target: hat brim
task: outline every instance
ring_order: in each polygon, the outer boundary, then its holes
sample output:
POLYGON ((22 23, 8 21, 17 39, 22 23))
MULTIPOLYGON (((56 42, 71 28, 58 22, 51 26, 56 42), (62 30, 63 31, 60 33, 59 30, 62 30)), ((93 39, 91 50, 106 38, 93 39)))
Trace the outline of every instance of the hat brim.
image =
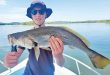
POLYGON ((52 9, 51 8, 47 8, 46 11, 46 16, 47 14, 46 18, 48 18, 52 13, 52 9))

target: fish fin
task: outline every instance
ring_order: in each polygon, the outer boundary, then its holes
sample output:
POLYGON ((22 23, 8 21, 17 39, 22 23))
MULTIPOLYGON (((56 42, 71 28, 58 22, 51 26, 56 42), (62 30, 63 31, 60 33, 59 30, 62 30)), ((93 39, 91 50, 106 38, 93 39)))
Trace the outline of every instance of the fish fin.
POLYGON ((74 49, 75 49, 75 47, 70 45, 69 44, 69 48, 74 49))
POLYGON ((105 69, 103 68, 110 64, 110 59, 109 59, 98 53, 96 53, 90 56, 89 54, 89 57, 91 61, 94 66, 95 67, 101 69, 105 69))
POLYGON ((38 62, 39 54, 40 56, 40 51, 38 46, 34 47, 36 59, 38 62))
POLYGON ((81 38, 81 39, 87 46, 91 46, 90 45, 89 39, 88 41, 87 38, 83 36, 74 30, 66 26, 60 26, 60 28, 62 28, 68 31, 69 31, 69 32, 74 34, 80 38, 81 38))

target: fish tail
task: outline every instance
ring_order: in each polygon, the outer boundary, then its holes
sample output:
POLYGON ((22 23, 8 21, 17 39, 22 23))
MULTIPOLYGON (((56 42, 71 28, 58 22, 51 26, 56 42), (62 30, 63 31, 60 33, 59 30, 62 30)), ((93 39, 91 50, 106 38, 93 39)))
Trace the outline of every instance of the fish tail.
POLYGON ((92 50, 93 53, 89 55, 89 57, 91 61, 95 68, 104 69, 104 67, 105 67, 110 64, 110 59, 109 59, 102 55, 92 50))

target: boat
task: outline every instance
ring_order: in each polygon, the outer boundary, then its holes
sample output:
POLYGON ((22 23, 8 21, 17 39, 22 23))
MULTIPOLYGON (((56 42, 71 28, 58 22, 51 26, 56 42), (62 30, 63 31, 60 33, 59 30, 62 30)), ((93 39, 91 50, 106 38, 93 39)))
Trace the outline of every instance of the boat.
MULTIPOLYGON (((83 66, 89 70, 95 74, 93 75, 101 75, 101 74, 89 66, 85 64, 77 59, 70 56, 66 54, 62 54, 69 59, 70 59, 76 63, 76 68, 77 66, 76 70, 77 68, 78 73, 76 73, 72 71, 65 67, 61 67, 59 66, 55 63, 54 62, 55 68, 55 73, 53 74, 58 75, 83 75, 85 74, 81 74, 81 72, 79 64, 83 66)), ((9 67, 8 70, 4 71, 5 72, 0 73, 0 75, 22 75, 26 66, 26 64, 28 60, 28 58, 27 58, 20 63, 14 67, 10 69, 9 67)))

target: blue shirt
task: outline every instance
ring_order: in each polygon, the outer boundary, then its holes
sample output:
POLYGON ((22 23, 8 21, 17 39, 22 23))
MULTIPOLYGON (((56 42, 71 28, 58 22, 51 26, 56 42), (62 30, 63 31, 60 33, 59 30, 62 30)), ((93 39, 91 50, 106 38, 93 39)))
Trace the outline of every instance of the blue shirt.
POLYGON ((36 59, 34 49, 29 50, 29 60, 28 61, 23 75, 54 75, 54 68, 53 61, 52 52, 50 51, 44 50, 40 48, 40 53, 38 61, 36 59))

